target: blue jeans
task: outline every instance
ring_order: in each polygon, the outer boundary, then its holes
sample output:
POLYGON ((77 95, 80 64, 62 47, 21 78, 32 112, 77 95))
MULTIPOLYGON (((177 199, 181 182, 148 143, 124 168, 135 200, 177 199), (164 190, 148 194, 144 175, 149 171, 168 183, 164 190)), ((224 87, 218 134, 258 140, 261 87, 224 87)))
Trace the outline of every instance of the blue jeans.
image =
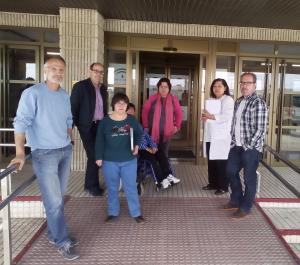
POLYGON ((107 188, 108 194, 108 215, 118 216, 120 211, 119 192, 119 184, 121 178, 127 201, 129 210, 131 217, 136 217, 141 215, 140 204, 137 189, 136 183, 137 169, 137 159, 135 159, 128 161, 123 162, 103 161, 102 168, 107 188))
POLYGON ((230 150, 227 164, 226 173, 230 181, 230 186, 232 192, 230 196, 230 202, 233 204, 239 205, 239 207, 242 211, 249 212, 252 207, 256 192, 256 188, 257 176, 256 171, 258 167, 260 161, 262 157, 262 153, 261 153, 255 149, 249 149, 245 151, 243 148, 244 147, 236 146, 230 150), (242 167, 244 172, 244 181, 245 189, 243 193, 240 177, 239 174, 242 167))
POLYGON ((65 146, 67 147, 56 149, 37 149, 32 152, 32 160, 33 168, 37 178, 46 212, 48 231, 48 235, 49 239, 54 241, 57 247, 61 247, 69 243, 68 230, 65 220, 64 213, 64 195, 66 191, 70 172, 70 168, 72 153, 72 145, 65 146))

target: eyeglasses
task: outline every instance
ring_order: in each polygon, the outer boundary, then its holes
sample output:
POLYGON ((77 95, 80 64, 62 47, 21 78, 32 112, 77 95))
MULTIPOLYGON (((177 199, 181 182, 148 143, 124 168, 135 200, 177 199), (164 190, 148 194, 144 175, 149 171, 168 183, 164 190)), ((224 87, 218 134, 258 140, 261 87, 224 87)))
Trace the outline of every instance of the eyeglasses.
POLYGON ((104 73, 104 71, 100 71, 95 69, 90 70, 96 73, 96 74, 100 74, 103 75, 104 73))
POLYGON ((256 83, 254 82, 249 82, 251 81, 242 82, 242 81, 238 84, 243 85, 248 85, 246 86, 256 83))

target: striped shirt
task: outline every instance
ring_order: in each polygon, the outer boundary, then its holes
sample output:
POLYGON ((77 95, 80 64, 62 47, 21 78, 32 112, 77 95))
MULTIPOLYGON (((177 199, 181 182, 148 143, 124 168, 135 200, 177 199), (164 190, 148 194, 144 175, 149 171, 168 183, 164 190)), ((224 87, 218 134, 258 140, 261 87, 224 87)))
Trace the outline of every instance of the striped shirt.
POLYGON ((237 119, 237 112, 241 102, 245 99, 245 106, 241 116, 240 123, 240 142, 244 150, 255 149, 262 153, 266 133, 266 129, 268 117, 268 112, 267 107, 263 99, 254 92, 253 94, 247 97, 241 97, 235 101, 234 114, 232 123, 231 132, 232 138, 231 147, 237 145, 235 131, 237 119))

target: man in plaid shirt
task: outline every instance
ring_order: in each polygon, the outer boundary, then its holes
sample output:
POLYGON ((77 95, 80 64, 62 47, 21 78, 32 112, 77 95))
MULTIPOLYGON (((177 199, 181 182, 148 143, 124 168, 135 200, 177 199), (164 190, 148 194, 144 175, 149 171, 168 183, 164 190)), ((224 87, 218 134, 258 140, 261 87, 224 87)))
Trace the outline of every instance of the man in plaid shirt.
POLYGON ((257 176, 256 171, 262 156, 263 146, 266 133, 266 130, 268 114, 267 106, 261 97, 256 94, 256 74, 247 72, 241 75, 240 80, 240 89, 242 96, 236 100, 234 110, 231 132, 232 137, 231 148, 228 159, 226 174, 230 181, 231 193, 229 202, 224 207, 225 210, 236 210, 231 217, 234 219, 239 219, 247 216, 250 212, 255 197, 257 176), (243 191, 239 174, 242 168, 244 172, 244 180, 245 190, 243 191))

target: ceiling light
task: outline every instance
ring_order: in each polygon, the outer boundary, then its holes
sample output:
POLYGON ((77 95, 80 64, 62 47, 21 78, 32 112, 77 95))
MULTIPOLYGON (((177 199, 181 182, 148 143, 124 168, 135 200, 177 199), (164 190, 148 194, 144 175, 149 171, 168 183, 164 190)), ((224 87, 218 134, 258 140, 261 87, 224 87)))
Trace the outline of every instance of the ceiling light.
POLYGON ((53 52, 47 51, 47 55, 61 55, 60 52, 53 52))

